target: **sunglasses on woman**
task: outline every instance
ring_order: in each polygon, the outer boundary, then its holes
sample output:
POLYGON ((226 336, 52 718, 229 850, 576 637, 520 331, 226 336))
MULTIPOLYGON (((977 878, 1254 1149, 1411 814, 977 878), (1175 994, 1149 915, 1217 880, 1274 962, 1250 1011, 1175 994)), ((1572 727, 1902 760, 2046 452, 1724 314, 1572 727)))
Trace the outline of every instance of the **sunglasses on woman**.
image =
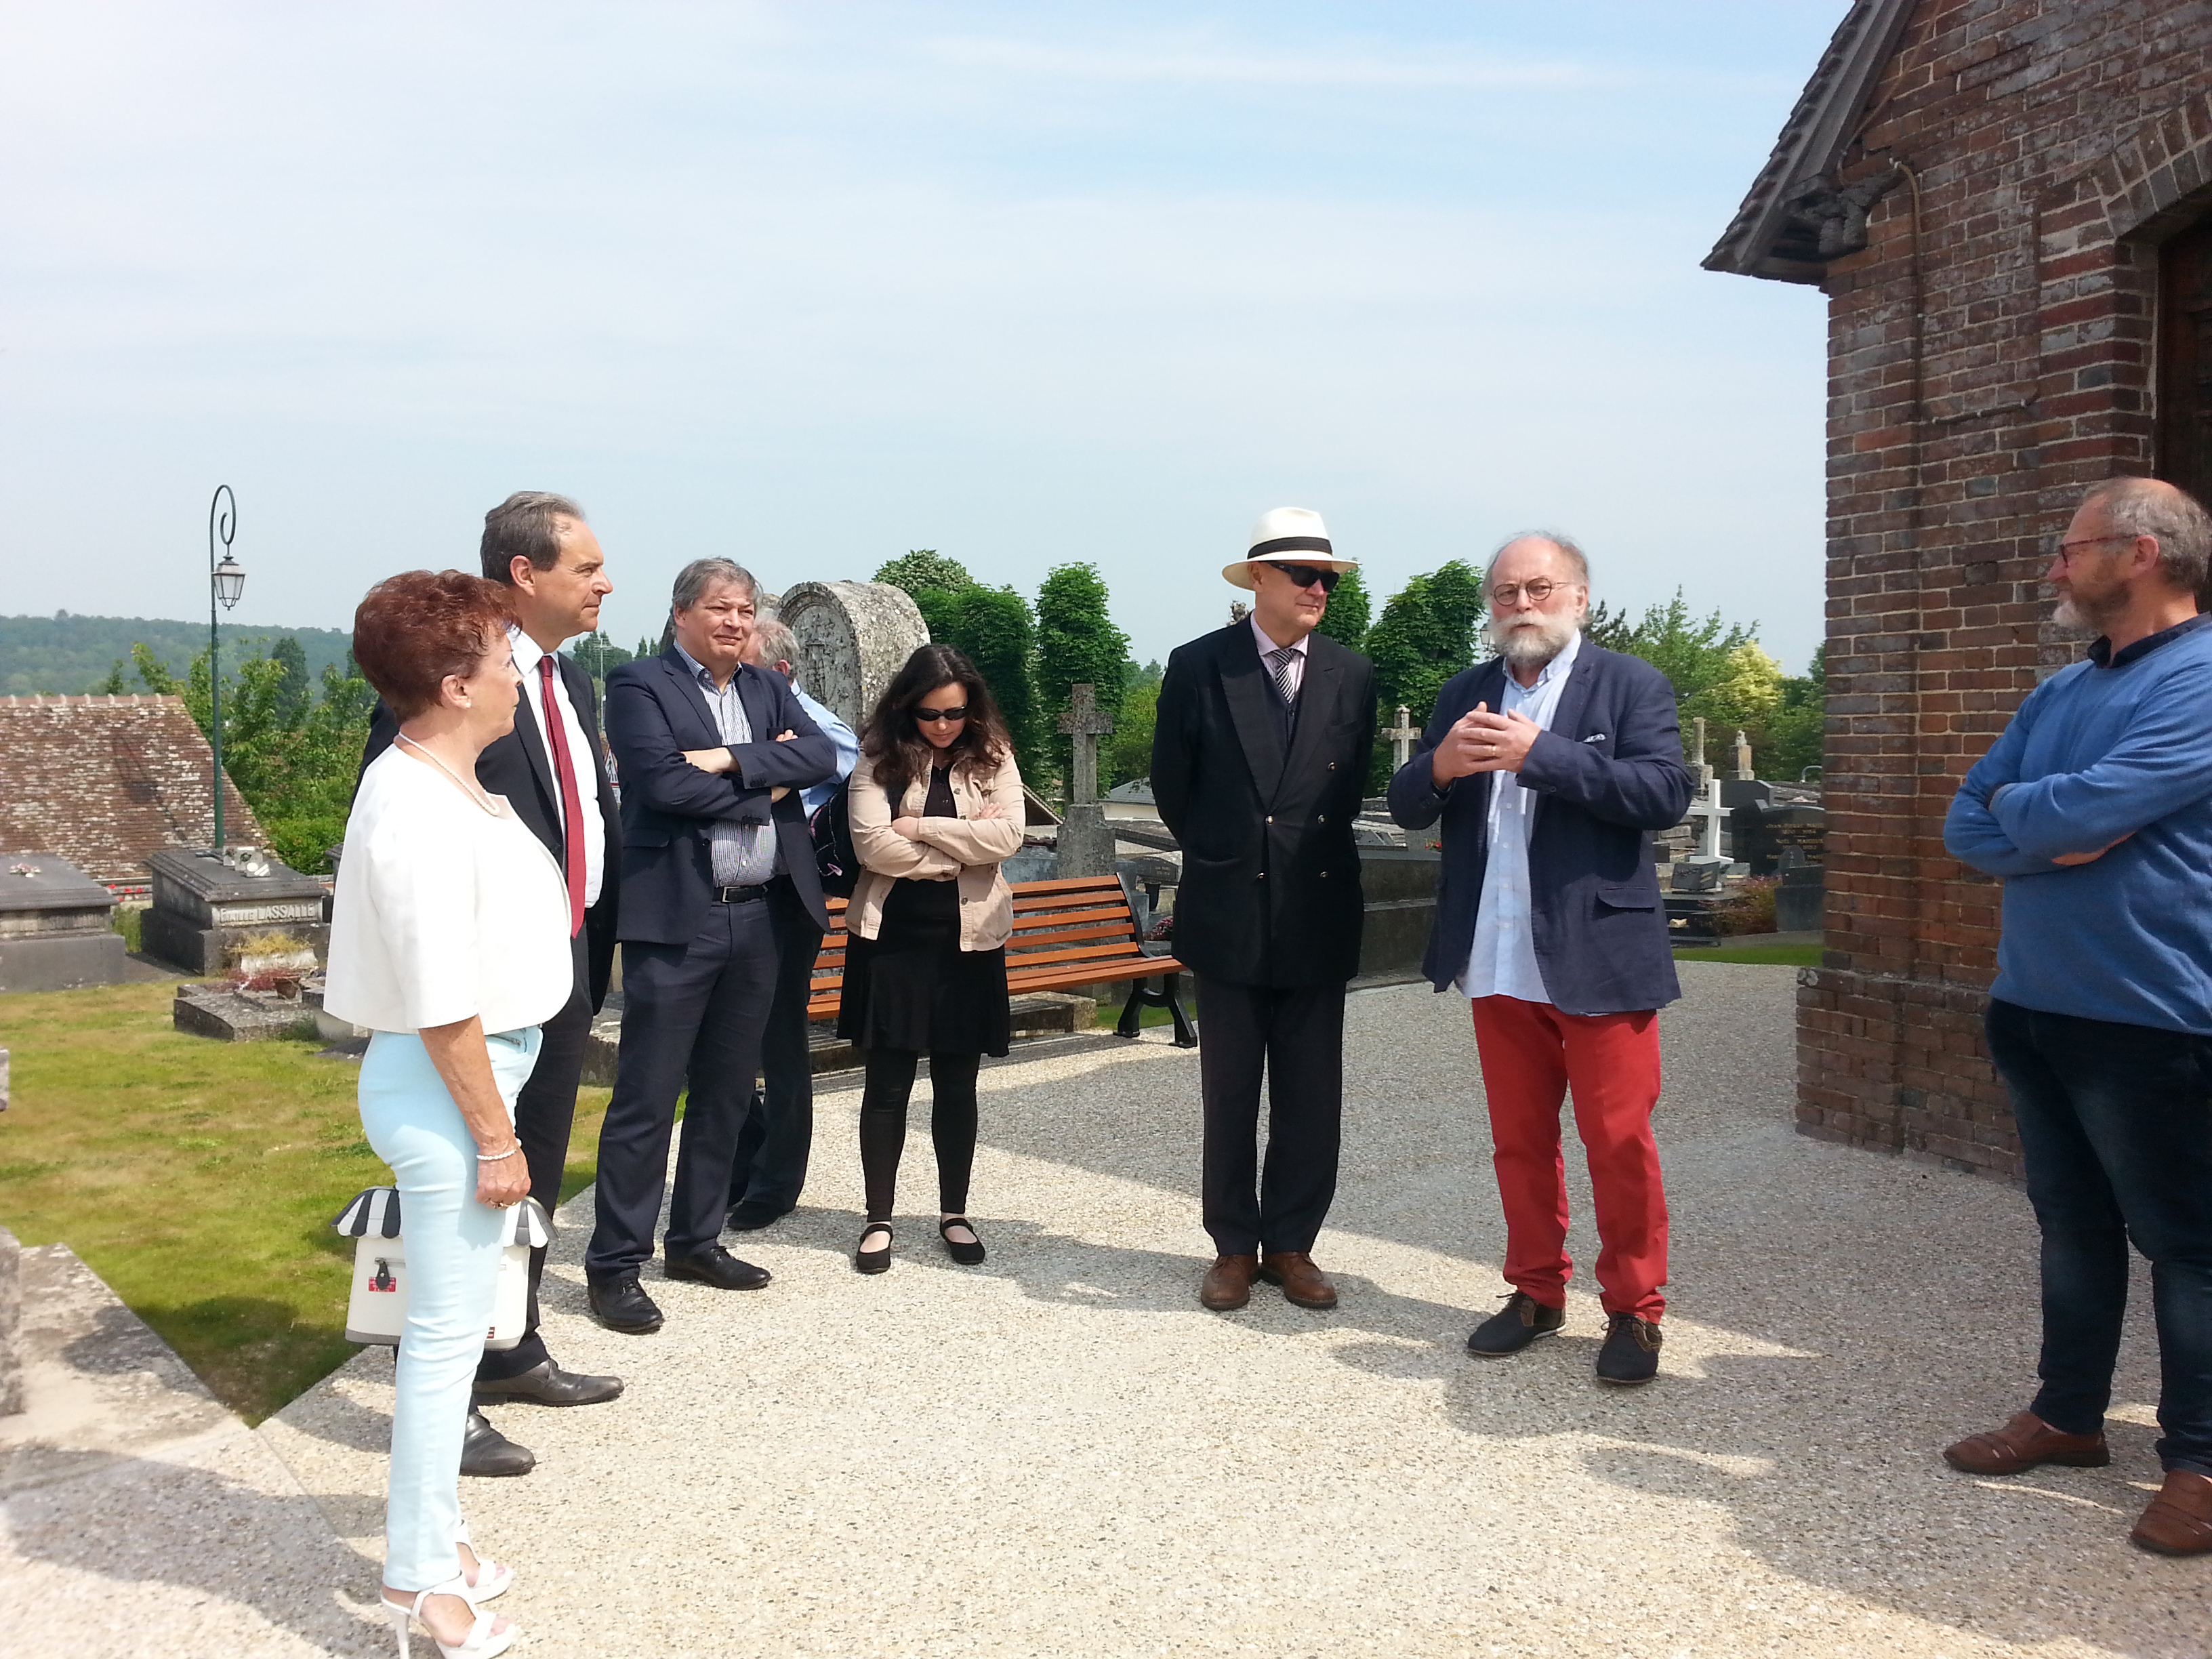
POLYGON ((1269 562, 1273 568, 1282 573, 1300 589, 1319 584, 1324 594, 1332 593, 1340 580, 1340 573, 1334 570, 1303 564, 1269 562))
POLYGON ((964 704, 947 708, 935 709, 926 708, 916 708, 913 712, 913 716, 917 721, 933 723, 950 723, 964 720, 969 713, 968 706, 964 704))

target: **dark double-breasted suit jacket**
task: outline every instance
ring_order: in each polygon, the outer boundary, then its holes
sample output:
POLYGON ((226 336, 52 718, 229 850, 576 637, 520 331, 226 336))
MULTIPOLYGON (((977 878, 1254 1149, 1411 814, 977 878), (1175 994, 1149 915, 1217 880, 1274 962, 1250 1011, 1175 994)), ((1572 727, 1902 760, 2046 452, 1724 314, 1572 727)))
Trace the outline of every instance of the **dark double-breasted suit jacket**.
MULTIPOLYGON (((597 693, 589 675, 574 660, 556 653, 554 657, 569 701, 584 731, 597 776, 597 805, 605 830, 605 865, 599 896, 586 913, 585 939, 591 1006, 595 1012, 605 1002, 617 936, 623 836, 600 731, 597 693)), ((505 797, 519 817, 545 846, 558 866, 566 867, 558 783, 537 718, 518 705, 514 729, 488 745, 479 757, 476 777, 485 790, 505 797)), ((375 706, 362 761, 363 769, 395 741, 399 724, 381 698, 375 706)), ((537 696, 539 682, 533 675, 519 690, 519 699, 537 696)))
POLYGON ((1312 635, 1294 714, 1287 718, 1249 624, 1242 621, 1181 647, 1171 654, 1159 697, 1152 782, 1160 815, 1183 849, 1182 878, 1176 894, 1176 956, 1199 974, 1250 985, 1285 988, 1346 981, 1357 974, 1364 914, 1353 826, 1364 792, 1376 720, 1372 663, 1325 635, 1312 635))

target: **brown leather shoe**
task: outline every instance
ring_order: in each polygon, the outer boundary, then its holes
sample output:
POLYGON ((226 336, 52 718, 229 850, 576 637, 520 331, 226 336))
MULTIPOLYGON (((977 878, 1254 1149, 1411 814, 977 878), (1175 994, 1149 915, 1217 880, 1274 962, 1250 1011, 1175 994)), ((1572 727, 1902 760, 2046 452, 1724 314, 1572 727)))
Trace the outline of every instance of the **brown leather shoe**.
POLYGON ((1252 1280, 1258 1265, 1258 1257, 1253 1254, 1219 1254, 1202 1280, 1200 1294, 1201 1304, 1211 1311, 1231 1311, 1243 1308, 1249 1303, 1252 1280))
POLYGON ((1334 1285, 1306 1252, 1267 1252, 1260 1264, 1257 1277, 1281 1287, 1286 1300, 1297 1306, 1316 1310, 1334 1309, 1339 1300, 1334 1285))
POLYGON ((2146 1550, 2174 1557, 2212 1553, 2212 1478, 2190 1470, 2175 1470, 2166 1473, 2161 1492, 2153 1498, 2129 1536, 2131 1542, 2146 1550))
POLYGON ((2058 1431, 2030 1412, 2016 1413, 2002 1429, 1966 1438, 1945 1449, 1943 1457, 1954 1468, 1969 1474, 2008 1476, 2045 1464, 2090 1468, 2106 1466, 2110 1461, 2105 1434, 2079 1435, 2058 1431))

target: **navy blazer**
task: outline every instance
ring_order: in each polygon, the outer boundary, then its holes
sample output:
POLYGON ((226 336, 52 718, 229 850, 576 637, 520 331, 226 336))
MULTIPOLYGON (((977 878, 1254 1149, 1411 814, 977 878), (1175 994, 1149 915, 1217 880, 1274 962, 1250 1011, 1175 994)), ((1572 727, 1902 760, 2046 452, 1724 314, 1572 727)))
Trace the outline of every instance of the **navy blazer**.
MULTIPOLYGON (((603 823, 605 855, 599 897, 586 912, 585 932, 591 1005, 596 1013, 609 988, 617 927, 622 834, 600 732, 597 694, 588 673, 574 659, 556 653, 554 658, 598 770, 597 800, 603 823)), ((518 706, 514 730, 490 743, 480 754, 477 766, 477 781, 488 791, 505 797, 519 818, 538 836, 560 867, 566 868, 558 784, 537 720, 518 706)), ((399 724, 380 696, 375 703, 362 763, 362 771, 396 740, 399 724)), ((520 700, 535 696, 537 680, 531 677, 517 690, 520 700)))
POLYGON ((1473 942, 1487 859, 1486 828, 1492 787, 1532 787, 1541 795, 1530 834, 1528 857, 1534 954, 1553 1005, 1568 1013, 1590 1015, 1656 1009, 1680 995, 1650 836, 1682 821, 1694 787, 1683 759, 1675 699, 1668 680, 1648 662, 1599 647, 1585 637, 1561 692, 1552 726, 1536 738, 1520 772, 1466 775, 1439 793, 1434 786, 1430 757, 1453 726, 1479 702, 1500 708, 1506 672, 1502 659, 1480 664, 1446 684, 1414 755, 1392 778, 1388 797, 1392 817, 1411 831, 1443 821, 1443 859, 1436 915, 1424 963, 1424 974, 1441 993, 1463 975, 1473 942))
POLYGON ((786 872, 818 927, 830 927, 800 791, 836 775, 836 747, 805 712, 782 676, 744 665, 738 671, 740 699, 757 740, 744 745, 725 745, 708 700, 673 646, 659 655, 619 665, 607 677, 606 727, 620 775, 623 850, 619 935, 623 942, 683 945, 697 933, 712 898, 710 825, 722 818, 774 823, 786 872), (684 751, 728 746, 738 768, 727 775, 704 772, 683 758, 684 751), (781 801, 769 801, 776 786, 790 790, 781 801), (774 740, 787 729, 797 734, 790 742, 774 740))

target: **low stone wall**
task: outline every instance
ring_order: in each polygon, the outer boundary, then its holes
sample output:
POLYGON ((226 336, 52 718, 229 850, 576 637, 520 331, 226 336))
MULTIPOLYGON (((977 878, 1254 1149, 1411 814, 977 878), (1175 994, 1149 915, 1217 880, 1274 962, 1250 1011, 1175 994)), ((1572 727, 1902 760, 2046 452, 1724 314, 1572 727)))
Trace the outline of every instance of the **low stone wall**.
POLYGON ((1360 857, 1365 915, 1358 974, 1360 982, 1382 983, 1418 980, 1436 911, 1436 899, 1441 869, 1441 853, 1424 847, 1401 848, 1362 848, 1360 857))

